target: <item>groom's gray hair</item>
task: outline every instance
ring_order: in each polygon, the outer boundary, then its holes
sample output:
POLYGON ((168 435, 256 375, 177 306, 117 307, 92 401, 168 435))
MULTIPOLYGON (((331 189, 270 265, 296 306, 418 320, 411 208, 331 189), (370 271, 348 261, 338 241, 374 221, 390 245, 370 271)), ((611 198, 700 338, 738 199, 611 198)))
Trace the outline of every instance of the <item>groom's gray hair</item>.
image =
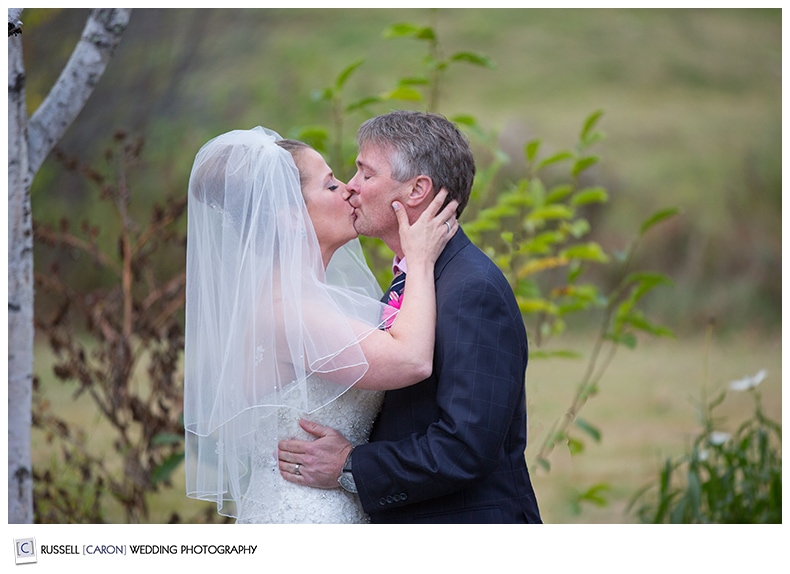
POLYGON ((453 122, 440 114, 400 110, 369 119, 360 126, 357 139, 359 150, 370 144, 391 149, 391 177, 397 181, 403 182, 418 175, 425 175, 431 178, 436 192, 445 187, 448 193, 447 203, 453 199, 458 200, 457 216, 461 214, 468 202, 475 173, 474 158, 466 138, 453 122))

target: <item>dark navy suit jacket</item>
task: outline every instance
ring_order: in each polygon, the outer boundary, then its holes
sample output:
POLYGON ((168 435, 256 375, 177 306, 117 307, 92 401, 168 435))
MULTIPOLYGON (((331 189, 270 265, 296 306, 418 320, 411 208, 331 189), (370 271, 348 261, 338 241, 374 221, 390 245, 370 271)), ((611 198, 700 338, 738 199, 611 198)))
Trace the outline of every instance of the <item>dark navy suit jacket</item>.
POLYGON ((437 324, 433 375, 419 384, 386 393, 384 403, 368 443, 354 449, 353 472, 363 507, 375 523, 541 523, 537 502, 525 462, 527 425, 525 381, 528 353, 526 330, 511 288, 498 267, 459 230, 436 262, 437 324))

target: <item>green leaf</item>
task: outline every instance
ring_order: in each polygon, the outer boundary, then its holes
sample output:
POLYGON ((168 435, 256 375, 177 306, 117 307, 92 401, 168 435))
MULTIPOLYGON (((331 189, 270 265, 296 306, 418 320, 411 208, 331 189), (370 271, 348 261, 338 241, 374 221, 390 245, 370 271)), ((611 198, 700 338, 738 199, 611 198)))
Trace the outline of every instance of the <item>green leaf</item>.
POLYGON ((527 190, 533 205, 537 206, 541 206, 545 204, 545 197, 546 193, 544 183, 538 178, 532 178, 527 185, 527 190))
POLYGON ((694 470, 689 470, 687 477, 688 483, 688 501, 690 506, 690 510, 695 519, 699 520, 700 516, 700 508, 702 496, 700 478, 694 470))
POLYGON ((606 203, 608 200, 608 193, 606 189, 602 187, 592 187, 579 190, 571 199, 571 205, 576 206, 584 205, 594 203, 606 203))
POLYGON ((554 204, 534 209, 529 213, 526 219, 528 221, 534 222, 558 219, 567 219, 572 217, 574 212, 566 206, 561 204, 554 204))
POLYGON ((637 339, 633 334, 629 333, 623 333, 619 334, 608 334, 604 337, 616 344, 622 345, 630 349, 635 349, 637 346, 637 339))
POLYGON ((500 228, 499 222, 495 219, 486 217, 479 217, 478 219, 464 224, 464 230, 467 234, 472 233, 481 233, 487 231, 499 230, 500 228))
POLYGON ((525 314, 540 312, 546 313, 550 315, 556 314, 557 306, 544 299, 534 298, 517 298, 518 305, 521 312, 525 314))
POLYGON ((565 239, 566 235, 556 230, 548 230, 538 233, 532 240, 525 241, 523 244, 525 248, 522 252, 527 253, 536 253, 543 254, 550 251, 550 247, 560 243, 565 239))
POLYGON ((327 148, 327 143, 329 139, 329 134, 324 128, 316 127, 304 127, 295 135, 295 139, 303 141, 319 151, 325 151, 327 148))
POLYGON ((566 184, 556 186, 550 189, 546 197, 546 203, 555 203, 561 201, 573 192, 573 186, 566 184))
POLYGON ((352 112, 358 109, 363 109, 368 106, 379 103, 383 101, 380 96, 370 96, 361 99, 355 102, 350 103, 345 109, 346 112, 352 112))
POLYGON ((539 150, 541 143, 541 139, 535 139, 529 142, 525 145, 524 152, 527 160, 530 164, 535 159, 539 150))
POLYGON ((607 483, 600 483, 591 487, 586 491, 578 496, 578 502, 590 502, 600 507, 604 507, 609 503, 604 494, 611 489, 607 483))
POLYGON ((541 291, 535 281, 529 279, 518 281, 514 288, 516 295, 525 298, 536 297, 536 298, 541 296, 541 291))
POLYGON ((432 41, 436 40, 436 36, 434 30, 429 27, 421 27, 415 35, 416 39, 432 41))
POLYGON ((634 283, 638 283, 642 287, 651 287, 663 284, 673 284, 670 278, 663 274, 655 272, 636 272, 628 275, 623 281, 624 286, 634 283))
POLYGON ((568 222, 563 222, 564 229, 567 229, 567 232, 573 237, 577 239, 585 235, 589 232, 591 228, 589 222, 584 218, 568 222))
POLYGON ((568 437, 567 446, 571 455, 581 454, 584 450, 584 443, 579 440, 574 438, 568 437))
POLYGON ((534 257, 536 258, 531 258, 518 268, 518 277, 523 278, 529 275, 539 273, 547 269, 564 266, 568 263, 566 259, 554 257, 534 257))
POLYGON ((585 121, 580 134, 580 139, 585 142, 589 137, 591 132, 600 118, 601 118, 603 114, 603 110, 597 110, 589 115, 585 121))
POLYGON ((572 261, 569 266, 568 279, 568 283, 574 283, 578 279, 582 272, 583 268, 580 261, 572 261))
POLYGON ((726 396, 726 392, 720 392, 717 396, 711 399, 707 407, 710 410, 712 410, 723 402, 726 396))
POLYGON ((620 318, 621 323, 630 325, 634 328, 650 334, 654 336, 662 336, 673 337, 674 335, 670 329, 653 324, 649 321, 640 313, 633 312, 624 317, 620 318))
POLYGON ((427 69, 432 71, 443 72, 448 66, 448 62, 444 61, 440 61, 430 56, 424 57, 424 62, 427 69))
POLYGON ((477 126, 478 122, 474 116, 466 114, 460 114, 452 117, 452 121, 455 123, 465 125, 470 127, 477 126))
POLYGON ((166 481, 179 466, 184 459, 184 452, 180 453, 176 453, 172 455, 155 468, 153 469, 151 477, 152 482, 155 484, 166 481))
POLYGON ((344 69, 337 77, 335 82, 335 86, 338 91, 342 90, 349 77, 364 63, 364 59, 359 59, 344 69))
POLYGON ((572 176, 577 177, 581 173, 599 161, 599 158, 596 156, 587 156, 579 159, 575 162, 572 171, 572 176))
POLYGON ((597 442, 600 442, 601 438, 601 432, 595 427, 589 423, 582 419, 577 417, 575 420, 575 424, 582 430, 590 436, 597 442))
POLYGON ((384 30, 383 35, 384 38, 393 38, 411 36, 416 32, 417 26, 407 23, 397 23, 384 30))
POLYGON ((646 282, 638 284, 633 290, 629 298, 629 301, 634 304, 638 302, 646 294, 657 286, 662 284, 667 285, 673 285, 672 281, 668 278, 664 278, 664 280, 660 282, 656 283, 652 282, 646 282))
POLYGON ((414 77, 402 78, 398 83, 399 86, 407 86, 420 85, 422 86, 427 85, 431 82, 426 78, 421 76, 419 77, 414 77))
POLYGON ((512 217, 518 215, 518 210, 514 205, 499 204, 484 210, 481 215, 484 213, 487 218, 501 219, 507 217, 512 217))
POLYGON ((543 160, 538 164, 537 169, 539 171, 550 165, 554 164, 571 159, 575 156, 572 153, 567 151, 562 151, 555 154, 543 160))
POLYGON ((512 260, 512 254, 508 253, 509 254, 501 254, 493 258, 496 265, 501 269, 505 270, 509 268, 512 260))
POLYGON ((643 235, 645 232, 658 223, 681 212, 680 208, 667 208, 669 209, 659 210, 643 222, 640 228, 640 235, 643 235))
POLYGON ((560 252, 560 256, 570 259, 578 259, 594 261, 605 263, 609 261, 609 257, 603 250, 600 245, 594 242, 588 242, 571 246, 560 252))
POLYGON ((419 91, 407 86, 401 86, 385 94, 383 99, 398 100, 417 101, 421 101, 423 97, 419 91))
POLYGON ((417 26, 409 23, 397 23, 384 31, 383 36, 385 38, 389 38, 412 37, 418 39, 435 39, 434 31, 430 28, 417 26))
POLYGON ((581 301, 592 302, 596 301, 600 296, 598 289, 593 285, 563 285, 552 290, 552 295, 558 297, 564 297, 573 298, 581 301))
POLYGON ((492 69, 494 68, 492 60, 486 56, 470 52, 459 52, 451 56, 450 60, 456 62, 464 62, 492 69))
POLYGON ((604 139, 605 135, 599 131, 597 131, 592 133, 582 141, 582 150, 590 147, 597 142, 604 139))
POLYGON ((529 206, 532 202, 532 198, 528 196, 520 189, 514 189, 516 190, 509 191, 499 195, 498 202, 504 205, 515 206, 529 206))

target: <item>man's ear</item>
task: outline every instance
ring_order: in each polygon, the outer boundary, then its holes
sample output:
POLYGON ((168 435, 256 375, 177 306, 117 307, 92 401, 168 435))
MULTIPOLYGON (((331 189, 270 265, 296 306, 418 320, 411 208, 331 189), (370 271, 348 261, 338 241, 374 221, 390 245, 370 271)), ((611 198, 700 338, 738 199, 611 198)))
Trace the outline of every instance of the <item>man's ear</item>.
POLYGON ((424 175, 418 175, 415 179, 408 196, 406 203, 409 207, 416 208, 422 206, 426 206, 432 201, 435 196, 432 179, 424 175))

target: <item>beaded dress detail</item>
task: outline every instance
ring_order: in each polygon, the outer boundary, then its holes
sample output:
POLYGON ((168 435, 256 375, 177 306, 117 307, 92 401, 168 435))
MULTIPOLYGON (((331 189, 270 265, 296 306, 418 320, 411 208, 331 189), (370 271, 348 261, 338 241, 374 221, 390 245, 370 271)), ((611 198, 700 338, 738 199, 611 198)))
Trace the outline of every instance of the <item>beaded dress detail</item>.
POLYGON ((298 421, 300 417, 334 428, 346 437, 354 446, 367 442, 371 430, 383 400, 383 393, 351 388, 334 401, 309 415, 304 415, 290 408, 280 408, 277 414, 260 419, 256 433, 256 449, 252 458, 252 474, 247 492, 240 502, 238 523, 314 523, 318 524, 365 523, 369 521, 360 504, 357 496, 339 488, 329 490, 312 488, 287 482, 280 474, 276 457, 277 441, 288 438, 297 438, 305 440, 312 438, 299 427, 298 421))

